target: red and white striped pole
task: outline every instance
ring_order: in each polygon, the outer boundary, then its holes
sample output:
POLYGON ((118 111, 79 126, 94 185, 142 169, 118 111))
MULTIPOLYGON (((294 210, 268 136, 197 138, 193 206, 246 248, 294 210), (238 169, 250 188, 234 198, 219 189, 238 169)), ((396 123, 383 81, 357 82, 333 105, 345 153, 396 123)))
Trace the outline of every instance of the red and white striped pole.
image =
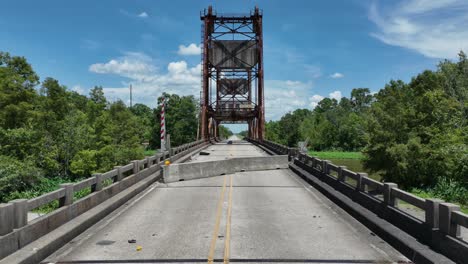
POLYGON ((165 97, 163 97, 161 115, 161 123, 160 127, 161 127, 160 133, 161 137, 161 149, 162 151, 166 151, 166 134, 165 117, 165 97))

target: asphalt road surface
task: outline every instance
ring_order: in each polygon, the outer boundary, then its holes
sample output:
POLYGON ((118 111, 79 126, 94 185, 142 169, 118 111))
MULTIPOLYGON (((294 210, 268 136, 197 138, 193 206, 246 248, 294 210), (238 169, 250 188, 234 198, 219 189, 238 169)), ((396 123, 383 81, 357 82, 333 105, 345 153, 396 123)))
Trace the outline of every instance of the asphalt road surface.
MULTIPOLYGON (((86 261, 101 261, 107 263, 141 263, 204 263, 209 262, 264 263, 382 263, 408 262, 406 258, 290 171, 285 169, 279 170, 244 172, 221 176, 167 184, 157 183, 102 220, 48 258, 47 262, 63 262, 86 263, 86 261), (133 238, 137 243, 129 243, 133 238)), ((225 142, 210 146, 206 150, 211 155, 201 156, 194 156, 191 162, 239 157, 268 155, 260 149, 246 142, 232 138, 233 144, 229 145, 225 142)))

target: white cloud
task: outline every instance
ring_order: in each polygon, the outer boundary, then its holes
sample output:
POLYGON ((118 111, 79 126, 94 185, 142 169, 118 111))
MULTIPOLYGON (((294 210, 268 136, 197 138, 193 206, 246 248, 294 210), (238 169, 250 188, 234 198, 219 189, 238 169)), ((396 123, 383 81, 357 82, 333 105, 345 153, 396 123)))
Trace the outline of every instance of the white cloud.
POLYGON ((330 77, 334 79, 343 78, 344 76, 344 74, 337 72, 335 73, 330 75, 330 77))
MULTIPOLYGON (((163 92, 174 93, 181 95, 193 95, 198 99, 200 92, 200 81, 201 65, 190 66, 185 60, 171 62, 164 68, 159 69, 156 65, 155 60, 146 54, 137 52, 125 52, 123 56, 111 59, 106 62, 96 63, 89 66, 89 70, 94 73, 100 74, 115 75, 125 78, 120 85, 104 88, 105 95, 109 100, 114 101, 119 99, 129 104, 129 85, 132 84, 133 90, 133 103, 142 103, 152 107, 156 106, 156 100, 163 92)), ((313 81, 304 82, 295 80, 265 80, 265 100, 266 116, 267 120, 276 120, 286 113, 299 108, 313 108, 324 96, 316 95, 310 98, 310 93, 313 87, 313 81)))
POLYGON ((314 95, 313 96, 309 98, 310 104, 310 106, 312 109, 316 107, 320 101, 324 99, 324 97, 320 95, 316 94, 314 95))
POLYGON ((342 98, 342 94, 341 91, 335 91, 329 94, 329 96, 330 98, 335 99, 338 101, 342 98))
POLYGON ((143 12, 139 14, 138 17, 143 18, 147 18, 149 15, 145 12, 143 12))
POLYGON ((390 6, 385 6, 383 1, 380 6, 375 1, 371 6, 369 12, 369 19, 377 25, 379 31, 371 33, 372 36, 387 44, 406 48, 420 53, 427 57, 436 58, 456 58, 460 50, 468 50, 468 16, 466 15, 468 10, 468 1, 464 0, 405 0, 396 3, 392 1, 390 6))
POLYGON ((82 86, 81 88, 81 85, 74 85, 71 89, 71 90, 76 92, 81 95, 85 95, 85 90, 82 86))
POLYGON ((193 43, 192 43, 187 46, 181 45, 179 45, 178 55, 200 55, 201 53, 201 51, 200 46, 193 43))
MULTIPOLYGON (((315 94, 309 98, 309 105, 312 109, 316 107, 320 101, 324 99, 325 97, 321 95, 317 94, 315 94)), ((338 100, 338 101, 342 98, 342 94, 341 91, 336 91, 329 93, 329 98, 338 100)))
POLYGON ((155 107, 157 97, 160 96, 163 92, 174 93, 181 95, 198 95, 200 88, 200 80, 201 64, 191 67, 184 61, 170 62, 165 72, 161 73, 154 64, 154 60, 144 53, 132 52, 127 52, 124 56, 110 60, 106 63, 99 63, 93 64, 88 68, 92 72, 100 74, 110 74, 124 77, 128 80, 123 81, 121 87, 108 87, 104 88, 105 96, 112 100, 119 99, 129 103, 129 92, 128 87, 131 83, 133 87, 133 101, 155 107))
POLYGON ((116 59, 112 59, 106 63, 96 63, 89 66, 89 70, 92 72, 102 74, 113 74, 144 82, 146 78, 151 78, 153 73, 156 71, 156 67, 153 66, 152 62, 152 58, 143 53, 133 52, 127 52, 124 56, 116 59))
POLYGON ((283 115, 298 108, 308 108, 307 100, 309 91, 311 90, 313 86, 312 82, 303 82, 291 80, 265 80, 265 111, 267 120, 277 120, 283 115))

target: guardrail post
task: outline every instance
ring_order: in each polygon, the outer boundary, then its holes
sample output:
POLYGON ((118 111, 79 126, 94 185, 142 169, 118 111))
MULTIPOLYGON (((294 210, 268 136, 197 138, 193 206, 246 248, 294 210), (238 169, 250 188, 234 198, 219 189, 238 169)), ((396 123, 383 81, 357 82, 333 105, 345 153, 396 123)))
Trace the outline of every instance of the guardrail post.
POLYGON ((328 164, 330 164, 330 161, 328 160, 322 160, 322 171, 323 173, 328 175, 330 172, 330 170, 328 164))
POLYGON ((146 168, 150 168, 152 164, 151 163, 150 157, 146 157, 146 165, 147 163, 146 168))
POLYGON ((317 163, 318 163, 317 157, 312 157, 312 167, 315 168, 317 167, 317 163))
POLYGON ((117 175, 114 182, 121 181, 123 178, 123 174, 121 170, 121 167, 123 166, 116 166, 113 168, 117 170, 117 175))
POLYGON ((457 224, 453 223, 451 218, 452 212, 456 211, 460 211, 460 207, 457 205, 449 203, 440 203, 439 206, 439 227, 442 232, 451 236, 456 237, 460 236, 460 228, 457 224))
POLYGON ((133 174, 137 174, 140 170, 140 167, 139 160, 134 160, 130 162, 133 164, 133 174))
POLYGON ((27 203, 28 199, 17 199, 9 202, 13 204, 13 209, 14 219, 13 228, 19 228, 24 226, 27 225, 28 220, 27 217, 28 210, 27 203))
POLYGON ((361 180, 365 177, 368 177, 368 175, 367 173, 359 172, 355 174, 357 175, 356 183, 356 191, 366 192, 365 191, 365 184, 363 184, 363 180, 361 180))
POLYGON ((0 236, 1 236, 5 235, 13 231, 14 226, 14 205, 11 203, 4 203, 0 204, 0 236))
POLYGON ((439 199, 427 198, 425 204, 426 202, 425 215, 425 222, 431 229, 440 227, 439 226, 439 204, 444 202, 445 201, 439 199))
POLYGON ((94 178, 95 176, 96 182, 97 183, 91 186, 91 191, 94 192, 102 190, 102 174, 100 173, 97 173, 92 175, 94 178))
POLYGON ((341 182, 344 182, 345 180, 345 176, 343 170, 347 168, 346 166, 338 166, 338 175, 337 180, 341 182))
POLYGON ((64 197, 60 198, 59 201, 59 207, 65 206, 69 205, 73 203, 73 198, 74 194, 73 187, 74 184, 70 183, 63 183, 65 184, 60 184, 60 188, 62 188, 65 190, 65 194, 64 197))
POLYGON ((393 197, 391 193, 391 189, 396 188, 399 186, 395 183, 384 183, 383 190, 384 202, 386 205, 393 206, 393 207, 397 206, 397 200, 393 197))

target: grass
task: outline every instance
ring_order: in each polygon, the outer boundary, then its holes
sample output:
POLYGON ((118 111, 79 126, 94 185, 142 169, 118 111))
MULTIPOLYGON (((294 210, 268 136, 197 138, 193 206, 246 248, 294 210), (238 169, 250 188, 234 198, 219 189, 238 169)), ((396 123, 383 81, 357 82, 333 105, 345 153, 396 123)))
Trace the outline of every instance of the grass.
POLYGON ((317 157, 321 159, 351 159, 362 160, 364 157, 362 153, 360 152, 354 152, 334 151, 309 151, 309 155, 317 157))
MULTIPOLYGON (((422 198, 438 198, 459 205, 462 212, 468 215, 468 202, 467 204, 468 191, 457 184, 448 180, 442 181, 433 188, 421 189, 415 188, 409 191, 413 194, 422 198)), ((321 159, 328 159, 337 165, 342 165, 346 166, 353 171, 361 171, 366 172, 365 168, 362 166, 361 161, 364 157, 362 153, 358 152, 327 151, 309 151, 309 156, 315 156, 321 159)), ((367 172, 371 178, 380 181, 380 174, 367 172)))
MULTIPOLYGON (((415 188, 410 191, 413 194, 417 196, 425 199, 428 198, 439 198, 443 199, 445 197, 439 197, 431 191, 424 190, 418 189, 415 188)), ((468 214, 468 204, 461 204, 456 202, 450 201, 449 202, 456 204, 460 206, 460 209, 463 213, 468 214)))
POLYGON ((145 150, 144 153, 145 156, 152 156, 156 154, 157 152, 157 150, 145 150))

